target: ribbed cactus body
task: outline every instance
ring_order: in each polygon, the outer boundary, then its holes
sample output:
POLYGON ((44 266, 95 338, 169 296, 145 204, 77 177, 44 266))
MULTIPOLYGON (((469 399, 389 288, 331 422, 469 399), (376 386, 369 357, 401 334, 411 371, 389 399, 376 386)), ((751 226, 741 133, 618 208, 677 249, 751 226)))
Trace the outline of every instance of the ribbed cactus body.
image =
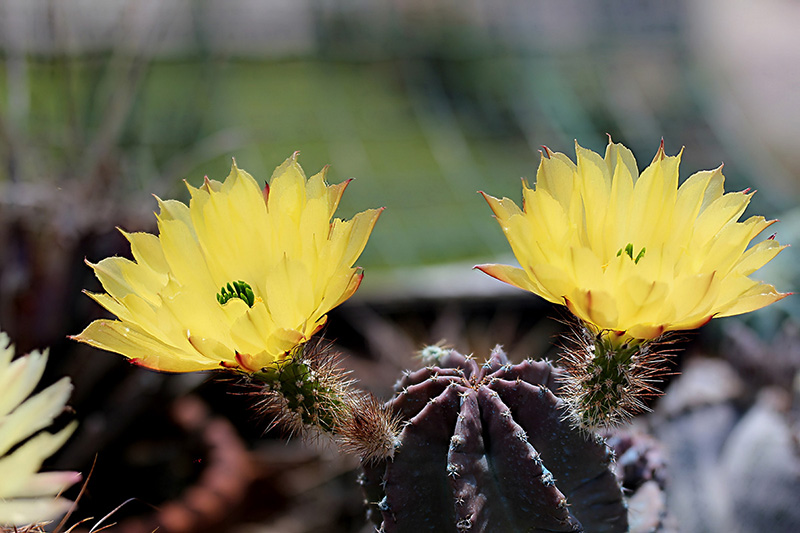
POLYGON ((483 365, 452 350, 442 350, 431 366, 406 374, 398 384, 398 392, 390 403, 406 422, 400 436, 401 443, 393 459, 364 466, 363 484, 374 520, 387 532, 556 532, 588 531, 595 533, 627 531, 626 510, 618 483, 609 468, 613 455, 601 439, 577 429, 566 418, 562 401, 550 391, 556 387, 553 369, 547 362, 526 361, 512 366, 499 347, 483 365))

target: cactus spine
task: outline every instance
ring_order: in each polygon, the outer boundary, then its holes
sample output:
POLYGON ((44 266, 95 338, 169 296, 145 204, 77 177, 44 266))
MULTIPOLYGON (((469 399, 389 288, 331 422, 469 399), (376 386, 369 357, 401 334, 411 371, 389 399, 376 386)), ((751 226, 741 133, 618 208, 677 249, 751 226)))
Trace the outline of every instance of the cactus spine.
POLYGON ((281 427, 290 434, 316 432, 330 435, 337 441, 343 451, 354 454, 366 461, 391 457, 397 444, 398 422, 388 409, 377 401, 372 395, 353 386, 354 381, 347 378, 347 372, 341 369, 337 357, 330 352, 328 347, 319 345, 311 348, 301 345, 283 359, 277 361, 255 373, 249 378, 259 384, 260 401, 257 407, 261 413, 273 417, 273 424, 281 427))
POLYGON ((559 379, 559 394, 567 403, 574 424, 590 432, 614 427, 629 421, 635 415, 648 410, 646 400, 662 394, 656 385, 669 373, 665 363, 675 350, 671 346, 677 338, 669 334, 647 341, 631 339, 623 342, 611 332, 603 331, 596 333, 585 324, 576 324, 567 340, 571 346, 566 346, 560 363, 563 369, 559 379))

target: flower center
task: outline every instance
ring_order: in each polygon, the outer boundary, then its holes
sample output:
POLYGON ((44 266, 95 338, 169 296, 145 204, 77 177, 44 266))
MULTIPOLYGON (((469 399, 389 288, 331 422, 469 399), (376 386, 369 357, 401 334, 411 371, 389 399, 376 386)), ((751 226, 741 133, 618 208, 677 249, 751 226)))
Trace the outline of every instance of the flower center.
POLYGON ((240 280, 240 281, 229 282, 227 285, 222 287, 220 291, 216 296, 217 299, 220 304, 224 304, 233 298, 238 298, 247 303, 249 307, 252 307, 255 301, 255 295, 250 285, 245 282, 240 280))
POLYGON ((627 255, 633 260, 635 264, 639 262, 639 260, 643 258, 647 248, 643 247, 634 258, 633 251, 634 253, 634 248, 632 243, 628 243, 624 248, 620 248, 616 254, 618 258, 623 252, 627 255))

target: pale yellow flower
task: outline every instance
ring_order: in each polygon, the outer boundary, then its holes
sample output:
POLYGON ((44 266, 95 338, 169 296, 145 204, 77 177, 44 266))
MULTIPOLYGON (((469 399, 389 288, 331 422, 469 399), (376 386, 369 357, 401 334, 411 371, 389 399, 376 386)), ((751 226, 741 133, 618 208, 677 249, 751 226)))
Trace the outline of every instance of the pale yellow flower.
POLYGON ((120 320, 96 320, 75 339, 106 350, 122 354, 138 364, 161 371, 185 372, 228 367, 254 373, 309 339, 325 322, 327 312, 349 298, 359 286, 363 273, 353 266, 363 249, 381 210, 372 209, 359 213, 352 220, 331 219, 348 182, 330 186, 325 183, 326 169, 307 180, 294 155, 276 169, 268 186, 262 191, 251 175, 234 166, 224 183, 207 179, 201 188, 188 187, 192 197, 189 206, 175 200, 159 201, 158 236, 146 233, 124 233, 131 244, 134 261, 118 257, 107 258, 91 266, 108 294, 89 294, 120 320))
POLYGON ((65 378, 29 398, 41 377, 47 361, 47 353, 33 352, 13 361, 14 350, 9 344, 9 338, 4 332, 0 332, 0 526, 18 527, 54 519, 68 511, 73 502, 57 496, 64 490, 80 480, 81 475, 76 472, 38 472, 44 460, 60 448, 73 432, 76 426, 74 422, 55 434, 43 432, 63 410, 72 390, 69 378, 65 378))
POLYGON ((723 169, 697 172, 678 187, 680 155, 666 156, 662 144, 652 162, 640 175, 633 154, 622 145, 610 142, 603 157, 576 144, 577 164, 563 154, 546 151, 541 159, 534 190, 523 181, 523 210, 511 200, 484 196, 495 214, 522 268, 503 265, 481 265, 476 267, 498 279, 534 293, 551 302, 566 305, 573 314, 597 331, 605 331, 617 341, 654 339, 666 331, 696 329, 713 318, 741 314, 764 307, 786 296, 769 284, 752 280, 749 276, 785 248, 771 237, 748 248, 748 244, 774 222, 757 215, 738 223, 753 193, 746 191, 723 194, 723 169))

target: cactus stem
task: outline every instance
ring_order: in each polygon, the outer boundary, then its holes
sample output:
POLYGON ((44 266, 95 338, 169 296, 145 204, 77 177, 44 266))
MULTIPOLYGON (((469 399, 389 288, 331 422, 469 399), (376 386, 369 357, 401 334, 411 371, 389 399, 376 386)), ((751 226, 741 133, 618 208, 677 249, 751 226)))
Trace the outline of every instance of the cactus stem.
POLYGON ((675 336, 665 335, 651 341, 616 343, 604 332, 595 332, 583 324, 577 324, 567 338, 570 344, 562 355, 562 365, 565 371, 559 378, 562 396, 569 407, 567 415, 576 426, 590 432, 623 424, 639 413, 649 410, 645 401, 662 393, 657 385, 669 372, 665 365, 675 350, 670 346, 678 340, 675 336))
POLYGON ((343 451, 357 455, 365 462, 392 457, 398 445, 399 418, 370 394, 354 387, 354 381, 347 378, 348 373, 340 368, 338 356, 330 351, 330 346, 320 342, 313 346, 301 345, 280 360, 262 369, 249 378, 260 386, 260 400, 256 407, 261 414, 272 416, 271 426, 279 426, 290 435, 295 434, 307 435, 323 433, 333 437, 343 451))

